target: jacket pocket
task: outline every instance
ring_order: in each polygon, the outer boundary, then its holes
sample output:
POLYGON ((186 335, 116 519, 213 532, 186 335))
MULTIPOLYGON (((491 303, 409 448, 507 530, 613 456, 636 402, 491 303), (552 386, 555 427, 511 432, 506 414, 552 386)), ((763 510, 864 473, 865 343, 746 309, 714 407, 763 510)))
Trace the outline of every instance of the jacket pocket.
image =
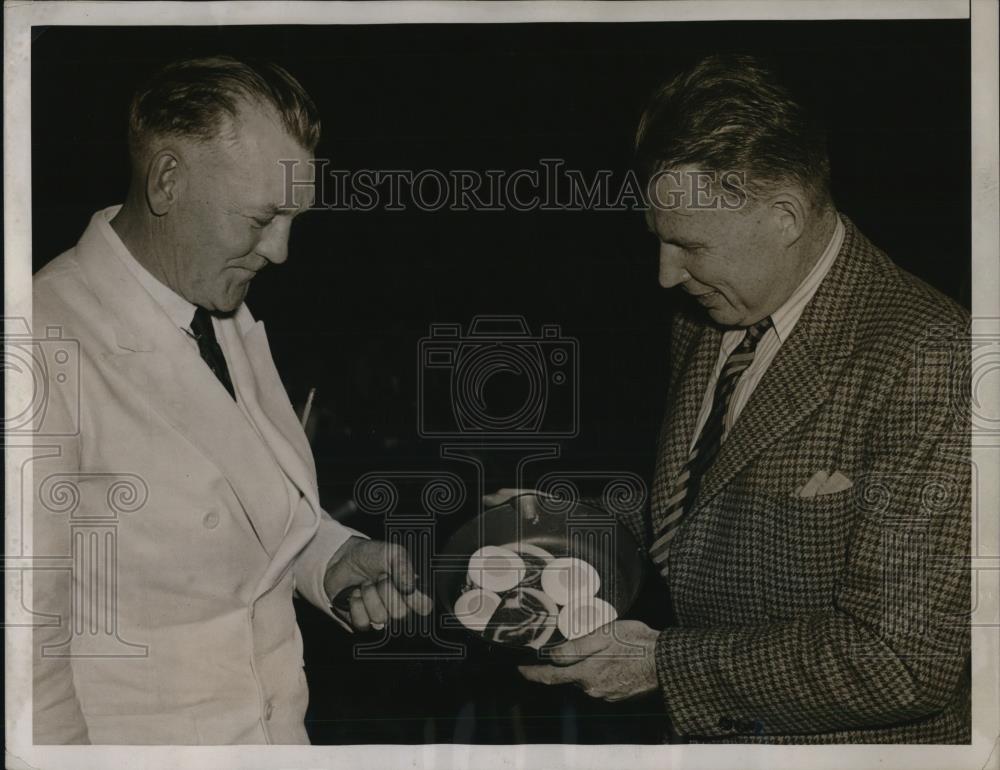
POLYGON ((855 490, 849 489, 840 492, 808 498, 759 498, 754 506, 754 519, 749 540, 753 549, 752 560, 759 590, 755 592, 761 603, 760 609, 768 618, 783 619, 827 610, 832 607, 837 586, 846 568, 848 547, 856 511, 855 490))

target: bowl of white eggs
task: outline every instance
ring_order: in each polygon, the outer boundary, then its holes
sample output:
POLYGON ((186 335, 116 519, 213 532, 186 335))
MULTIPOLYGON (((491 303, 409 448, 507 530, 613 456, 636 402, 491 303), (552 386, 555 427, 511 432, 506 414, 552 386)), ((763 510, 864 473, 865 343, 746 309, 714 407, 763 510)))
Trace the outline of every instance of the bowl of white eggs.
POLYGON ((643 578, 645 558, 628 529, 597 505, 537 495, 521 495, 493 508, 466 522, 453 534, 443 549, 443 569, 436 570, 435 591, 449 626, 460 627, 482 642, 528 656, 595 631, 624 615, 635 600, 643 578))

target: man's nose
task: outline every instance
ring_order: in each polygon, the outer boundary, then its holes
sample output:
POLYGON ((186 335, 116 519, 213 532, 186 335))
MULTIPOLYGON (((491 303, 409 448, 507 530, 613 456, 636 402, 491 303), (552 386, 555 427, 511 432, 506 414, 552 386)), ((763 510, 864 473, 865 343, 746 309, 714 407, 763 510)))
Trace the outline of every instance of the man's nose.
POLYGON ((267 228, 263 238, 259 242, 256 250, 258 254, 265 257, 271 264, 282 264, 288 258, 288 243, 290 231, 290 222, 286 222, 283 218, 276 218, 267 228))
POLYGON ((685 268, 682 250, 675 246, 668 244, 661 244, 659 252, 659 283, 664 288, 671 288, 689 279, 690 275, 685 268))

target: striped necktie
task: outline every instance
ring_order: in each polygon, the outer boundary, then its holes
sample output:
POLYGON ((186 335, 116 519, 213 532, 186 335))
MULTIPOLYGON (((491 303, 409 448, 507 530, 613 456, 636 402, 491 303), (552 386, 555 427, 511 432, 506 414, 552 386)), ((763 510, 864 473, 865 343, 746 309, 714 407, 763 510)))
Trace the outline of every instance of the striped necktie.
POLYGON ((654 542, 650 548, 650 556, 663 575, 667 575, 667 559, 669 545, 683 521, 684 516, 692 507, 697 496, 702 478, 718 454, 724 436, 725 418, 732 395, 742 373, 751 365, 758 344, 772 324, 770 317, 766 317, 747 329, 743 339, 727 358, 716 384, 711 411, 664 505, 665 514, 654 542))

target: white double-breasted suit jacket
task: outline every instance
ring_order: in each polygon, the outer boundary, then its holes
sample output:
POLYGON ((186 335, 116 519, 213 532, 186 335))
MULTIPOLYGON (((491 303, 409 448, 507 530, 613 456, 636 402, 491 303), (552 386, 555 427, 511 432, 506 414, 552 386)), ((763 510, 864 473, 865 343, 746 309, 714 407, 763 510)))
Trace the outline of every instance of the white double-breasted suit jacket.
POLYGON ((48 388, 34 452, 33 555, 57 568, 35 571, 33 601, 38 616, 56 620, 36 629, 33 718, 35 743, 308 743, 303 722, 308 695, 292 598, 295 592, 334 617, 322 584, 331 555, 353 534, 320 508, 313 456, 273 363, 263 323, 254 321, 245 306, 214 323, 239 400, 235 403, 187 339, 126 266, 127 251, 109 224, 118 207, 97 212, 77 245, 40 270, 34 278, 34 337, 55 336, 76 361, 40 372, 48 388))

